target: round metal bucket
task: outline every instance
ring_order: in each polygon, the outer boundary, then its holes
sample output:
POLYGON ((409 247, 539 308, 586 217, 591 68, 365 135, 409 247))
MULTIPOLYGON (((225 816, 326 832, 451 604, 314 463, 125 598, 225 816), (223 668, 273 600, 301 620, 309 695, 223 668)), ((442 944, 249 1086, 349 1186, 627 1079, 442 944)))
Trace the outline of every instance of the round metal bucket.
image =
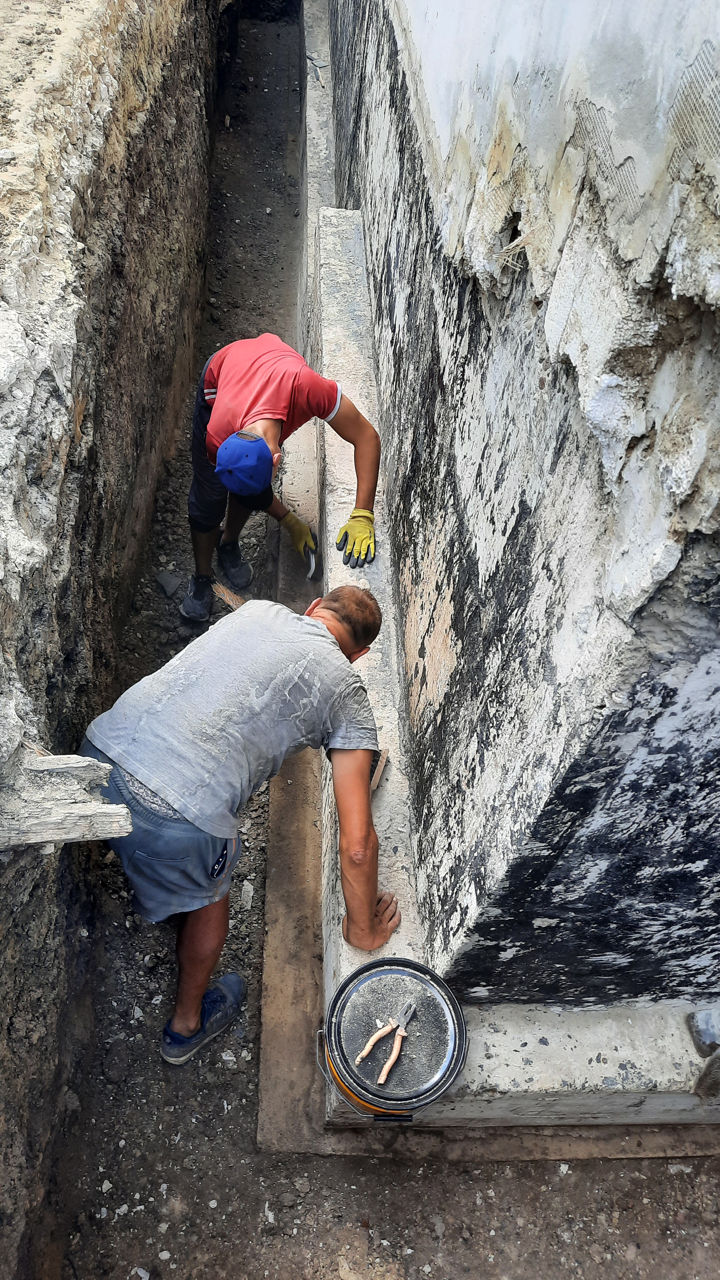
POLYGON ((415 1112, 440 1098, 461 1072, 467 1054, 467 1030, 459 1004, 445 983, 426 966, 399 957, 369 962, 349 975, 335 993, 329 1005, 324 1029, 318 1035, 318 1062, 324 1075, 347 1103, 361 1114, 381 1120, 410 1121, 415 1112), (392 1033, 380 1040, 361 1063, 354 1061, 378 1027, 395 1018, 409 1001, 417 1010, 409 1021, 400 1054, 383 1086, 378 1084, 379 1072, 391 1053, 394 1037, 392 1033))

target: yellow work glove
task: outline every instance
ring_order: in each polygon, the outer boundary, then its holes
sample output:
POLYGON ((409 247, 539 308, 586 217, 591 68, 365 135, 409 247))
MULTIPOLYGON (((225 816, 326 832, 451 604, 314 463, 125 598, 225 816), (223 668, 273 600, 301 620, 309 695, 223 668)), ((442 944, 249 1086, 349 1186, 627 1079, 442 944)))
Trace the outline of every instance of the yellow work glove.
POLYGON ((373 512, 357 508, 352 511, 348 522, 340 529, 336 542, 337 550, 344 551, 343 563, 352 567, 363 567, 366 562, 371 564, 375 555, 374 517, 373 512))
POLYGON ((287 531, 296 550, 300 556, 304 557, 306 549, 315 552, 317 547, 316 540, 309 526, 293 513, 289 511, 280 522, 281 526, 287 531))

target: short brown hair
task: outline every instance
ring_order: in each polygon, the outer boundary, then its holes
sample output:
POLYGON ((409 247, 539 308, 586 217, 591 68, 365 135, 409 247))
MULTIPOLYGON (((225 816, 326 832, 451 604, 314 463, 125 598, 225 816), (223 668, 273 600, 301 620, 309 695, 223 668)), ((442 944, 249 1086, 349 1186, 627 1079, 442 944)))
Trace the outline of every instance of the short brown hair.
POLYGON ((347 628, 358 649, 364 648, 372 643, 379 633, 382 621, 381 609, 373 594, 367 589, 354 586, 340 586, 329 592, 321 601, 322 607, 333 613, 347 628))

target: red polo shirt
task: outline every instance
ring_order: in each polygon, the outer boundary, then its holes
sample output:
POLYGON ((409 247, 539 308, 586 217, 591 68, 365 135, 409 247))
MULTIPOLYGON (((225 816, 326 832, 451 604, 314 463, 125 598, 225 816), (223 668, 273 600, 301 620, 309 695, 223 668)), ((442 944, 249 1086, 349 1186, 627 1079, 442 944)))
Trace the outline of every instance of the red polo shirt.
POLYGON ((255 339, 236 341, 220 349, 212 358, 205 373, 204 394, 211 411, 207 432, 207 450, 210 461, 215 464, 218 446, 229 436, 263 418, 279 419, 282 423, 280 444, 313 416, 330 422, 339 407, 341 392, 339 384, 314 372, 297 352, 274 334, 264 334, 255 339))

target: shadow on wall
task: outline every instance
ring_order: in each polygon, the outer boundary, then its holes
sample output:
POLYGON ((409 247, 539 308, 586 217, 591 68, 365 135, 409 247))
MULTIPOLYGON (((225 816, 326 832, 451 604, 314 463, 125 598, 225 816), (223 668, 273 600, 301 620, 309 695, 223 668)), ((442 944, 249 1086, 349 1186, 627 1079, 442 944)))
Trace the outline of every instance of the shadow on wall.
POLYGON ((240 0, 240 16, 247 19, 272 22, 280 21, 285 22, 298 22, 302 8, 302 0, 240 0))

